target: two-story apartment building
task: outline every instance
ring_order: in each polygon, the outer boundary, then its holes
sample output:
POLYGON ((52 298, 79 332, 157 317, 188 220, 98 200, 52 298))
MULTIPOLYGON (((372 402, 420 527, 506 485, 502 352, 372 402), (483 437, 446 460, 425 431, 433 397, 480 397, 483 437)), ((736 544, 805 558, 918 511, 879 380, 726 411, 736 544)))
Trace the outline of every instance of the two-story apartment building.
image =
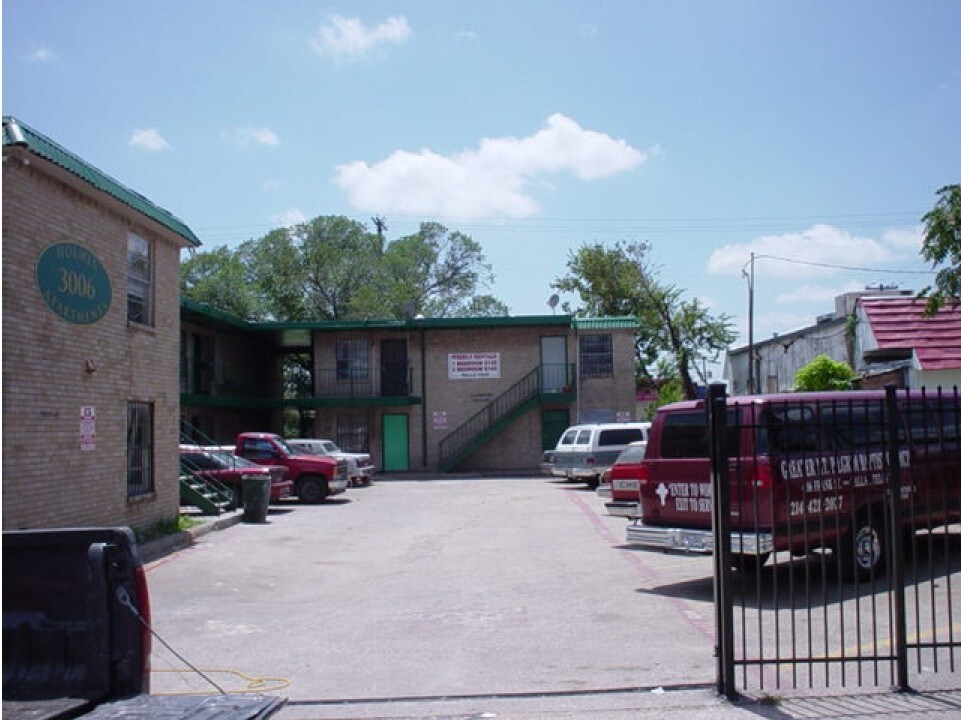
POLYGON ((3 118, 3 223, 2 227, 3 401, 3 529, 74 525, 124 524, 140 530, 177 516, 179 509, 177 438, 180 396, 176 378, 179 359, 179 255, 182 248, 200 244, 185 223, 12 116, 3 118))
POLYGON ((289 435, 332 438, 345 449, 370 452, 381 471, 486 471, 537 468, 543 448, 552 446, 565 427, 575 422, 633 420, 635 403, 633 336, 637 321, 632 318, 577 319, 567 315, 478 318, 438 318, 345 322, 248 323, 185 300, 182 313, 182 409, 186 430, 226 444, 241 430, 269 430, 289 435))

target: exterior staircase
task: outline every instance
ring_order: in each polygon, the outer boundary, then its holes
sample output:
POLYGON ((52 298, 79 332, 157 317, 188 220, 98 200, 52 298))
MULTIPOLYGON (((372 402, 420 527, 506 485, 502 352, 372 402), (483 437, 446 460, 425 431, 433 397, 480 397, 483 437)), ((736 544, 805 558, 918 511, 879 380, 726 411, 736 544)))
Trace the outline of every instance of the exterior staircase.
MULTIPOLYGON (((203 515, 217 515, 236 509, 238 505, 238 499, 232 489, 212 478, 201 474, 187 462, 181 459, 179 480, 181 504, 195 506, 203 515)), ((182 419, 181 423, 180 442, 184 444, 201 445, 216 445, 214 441, 199 430, 182 419)))
POLYGON ((204 478, 182 466, 180 478, 180 497, 181 503, 197 507, 203 515, 218 515, 236 508, 238 503, 232 490, 219 482, 208 478, 204 478))
MULTIPOLYGON (((522 415, 543 402, 546 396, 556 399, 573 398, 570 381, 562 392, 542 393, 541 379, 543 375, 542 368, 538 366, 531 371, 442 439, 439 445, 439 465, 442 472, 448 472, 454 469, 461 461, 497 436, 522 415)), ((573 377, 573 364, 566 369, 568 379, 573 377)))

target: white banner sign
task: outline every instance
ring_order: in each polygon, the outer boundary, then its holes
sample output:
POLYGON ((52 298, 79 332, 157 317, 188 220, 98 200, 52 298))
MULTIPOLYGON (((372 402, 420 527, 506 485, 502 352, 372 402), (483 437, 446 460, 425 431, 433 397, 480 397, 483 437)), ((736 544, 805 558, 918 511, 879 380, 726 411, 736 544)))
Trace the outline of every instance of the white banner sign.
POLYGON ((453 353, 448 355, 448 375, 450 379, 500 378, 500 353, 453 353))

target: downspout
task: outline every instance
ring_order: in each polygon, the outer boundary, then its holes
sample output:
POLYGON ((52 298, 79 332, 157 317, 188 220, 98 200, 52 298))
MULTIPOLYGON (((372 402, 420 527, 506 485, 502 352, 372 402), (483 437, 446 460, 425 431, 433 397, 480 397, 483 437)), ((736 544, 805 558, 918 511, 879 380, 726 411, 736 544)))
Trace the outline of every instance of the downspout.
POLYGON ((575 417, 572 424, 580 424, 580 408, 581 394, 579 364, 579 335, 579 330, 575 319, 572 315, 571 322, 573 326, 575 342, 574 355, 576 361, 574 364, 574 371, 575 375, 574 379, 575 395, 575 417))
POLYGON ((421 366, 422 420, 422 467, 426 469, 428 465, 428 461, 427 454, 428 450, 427 433, 427 395, 426 372, 426 349, 425 330, 422 323, 420 337, 421 366))

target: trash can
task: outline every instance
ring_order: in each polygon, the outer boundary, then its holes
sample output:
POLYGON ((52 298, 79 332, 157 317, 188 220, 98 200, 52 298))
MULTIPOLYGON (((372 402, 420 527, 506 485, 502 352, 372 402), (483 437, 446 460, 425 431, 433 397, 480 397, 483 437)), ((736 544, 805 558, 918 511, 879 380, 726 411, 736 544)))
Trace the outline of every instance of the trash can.
POLYGON ((271 482, 270 475, 245 475, 241 478, 243 502, 243 521, 247 523, 265 523, 270 497, 270 488, 271 482))

